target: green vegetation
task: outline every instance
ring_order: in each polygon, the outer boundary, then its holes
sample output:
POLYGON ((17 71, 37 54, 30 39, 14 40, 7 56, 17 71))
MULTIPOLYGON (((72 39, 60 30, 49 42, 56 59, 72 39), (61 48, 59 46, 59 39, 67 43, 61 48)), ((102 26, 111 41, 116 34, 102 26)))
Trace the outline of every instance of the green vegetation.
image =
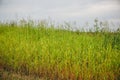
POLYGON ((7 71, 14 72, 17 74, 26 75, 32 75, 38 77, 43 78, 46 80, 119 80, 120 78, 120 32, 107 32, 103 31, 91 32, 84 32, 74 31, 59 29, 55 29, 53 25, 51 27, 47 28, 47 27, 44 23, 40 23, 37 27, 32 27, 35 25, 29 23, 25 24, 18 25, 17 23, 11 23, 7 24, 5 23, 1 23, 0 26, 0 67, 7 71))

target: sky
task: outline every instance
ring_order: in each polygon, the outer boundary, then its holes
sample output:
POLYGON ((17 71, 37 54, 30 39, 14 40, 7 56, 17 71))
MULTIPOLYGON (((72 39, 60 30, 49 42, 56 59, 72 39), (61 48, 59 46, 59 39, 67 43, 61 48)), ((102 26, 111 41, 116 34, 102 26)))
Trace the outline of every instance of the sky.
POLYGON ((120 0, 0 0, 0 21, 14 20, 17 19, 28 18, 32 18, 34 20, 49 19, 49 18, 53 20, 54 21, 58 22, 62 21, 66 21, 70 22, 75 21, 79 23, 84 23, 94 21, 95 17, 96 18, 102 21, 106 21, 104 20, 120 23, 120 0))

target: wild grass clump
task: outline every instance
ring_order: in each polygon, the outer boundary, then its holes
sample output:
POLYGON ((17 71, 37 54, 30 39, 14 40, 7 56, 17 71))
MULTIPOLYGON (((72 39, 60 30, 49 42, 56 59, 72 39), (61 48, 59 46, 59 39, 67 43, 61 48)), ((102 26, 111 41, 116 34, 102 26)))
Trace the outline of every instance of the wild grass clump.
POLYGON ((25 75, 33 75, 39 77, 41 77, 48 80, 119 80, 120 78, 120 33, 118 32, 103 32, 99 31, 95 32, 82 32, 76 31, 78 32, 60 29, 56 29, 52 27, 47 28, 44 23, 40 23, 39 25, 31 25, 26 22, 23 24, 19 25, 15 23, 13 24, 6 24, 1 23, 0 26, 0 64, 5 70, 15 72, 18 74, 25 75))

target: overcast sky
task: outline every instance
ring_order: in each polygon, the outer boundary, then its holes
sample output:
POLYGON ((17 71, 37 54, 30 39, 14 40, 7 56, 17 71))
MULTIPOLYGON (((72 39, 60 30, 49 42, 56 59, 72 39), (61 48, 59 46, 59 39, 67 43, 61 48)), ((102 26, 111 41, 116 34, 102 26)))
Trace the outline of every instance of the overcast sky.
POLYGON ((41 19, 47 19, 49 17, 54 20, 57 21, 70 21, 85 22, 93 20, 96 18, 100 19, 101 20, 106 20, 110 21, 111 20, 115 22, 120 22, 120 0, 0 0, 0 20, 13 20, 17 18, 17 19, 22 18, 26 18, 31 17, 31 18, 36 20, 41 19))

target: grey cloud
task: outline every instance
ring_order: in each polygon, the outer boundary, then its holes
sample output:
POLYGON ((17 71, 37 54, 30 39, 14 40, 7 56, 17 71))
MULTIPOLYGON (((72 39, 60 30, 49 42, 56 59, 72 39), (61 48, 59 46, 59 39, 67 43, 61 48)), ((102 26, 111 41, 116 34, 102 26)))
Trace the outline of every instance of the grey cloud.
POLYGON ((3 3, 3 0, 0 0, 0 7, 3 3))
POLYGON ((18 16, 23 17, 30 16, 35 18, 36 19, 40 18, 38 17, 43 17, 50 16, 51 18, 60 19, 80 20, 82 19, 80 18, 87 20, 91 20, 88 18, 102 17, 106 17, 104 18, 111 19, 111 21, 113 17, 118 18, 120 18, 119 11, 120 13, 120 4, 119 6, 120 0, 2 0, 2 3, 0 7, 0 18, 3 19, 7 19, 5 18, 11 16, 10 18, 14 17, 14 15, 18 14, 18 16))

